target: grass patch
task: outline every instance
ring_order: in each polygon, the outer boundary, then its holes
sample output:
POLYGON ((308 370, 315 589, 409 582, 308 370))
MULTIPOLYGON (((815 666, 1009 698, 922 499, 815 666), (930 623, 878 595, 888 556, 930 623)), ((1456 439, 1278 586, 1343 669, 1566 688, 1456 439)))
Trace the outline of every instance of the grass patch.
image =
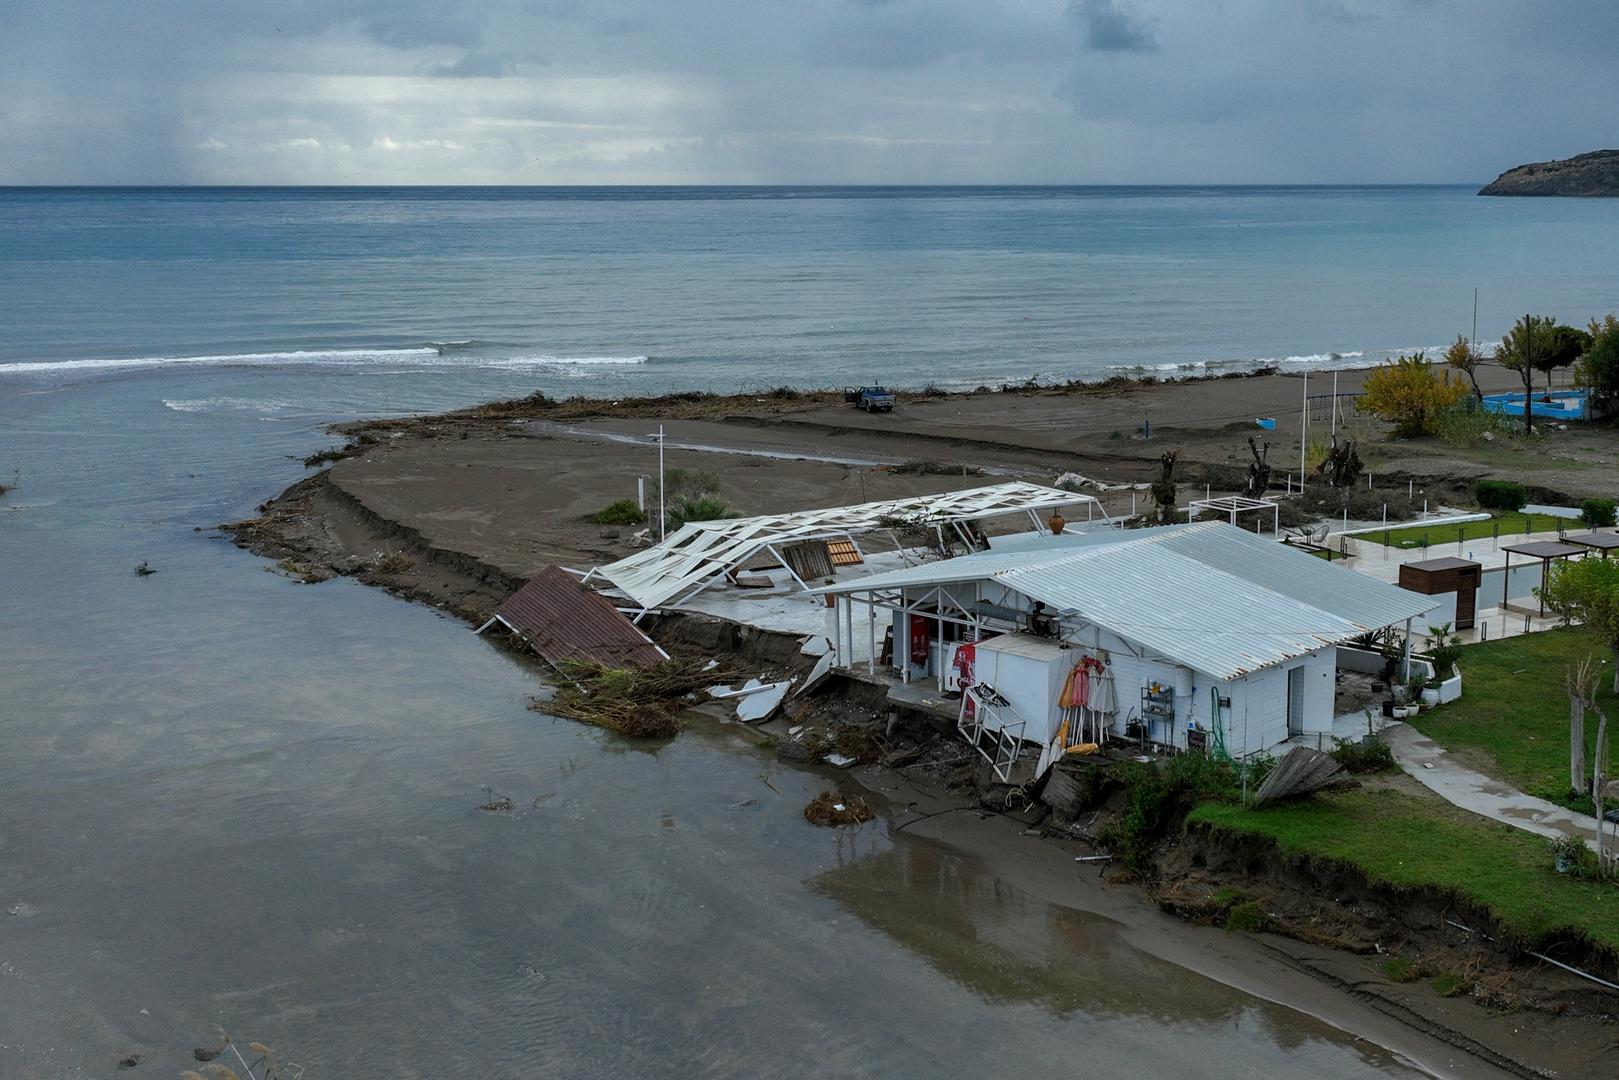
POLYGON ((1473 820, 1439 802, 1386 790, 1363 789, 1252 809, 1225 803, 1206 803, 1194 809, 1188 820, 1271 838, 1287 854, 1336 859, 1356 866, 1373 882, 1401 888, 1434 888, 1449 891, 1490 911, 1508 934, 1531 945, 1558 931, 1575 929, 1609 950, 1619 951, 1619 892, 1612 884, 1577 880, 1557 874, 1545 839, 1507 826, 1473 820))
POLYGON ((1466 982, 1461 975, 1454 972, 1445 972, 1435 977, 1430 984, 1434 992, 1441 997, 1452 997, 1466 990, 1466 982))
MULTIPOLYGON (((1619 699, 1611 693, 1612 667, 1605 650, 1583 629, 1565 628, 1462 647, 1460 663, 1464 678, 1464 695, 1460 700, 1414 716, 1407 722, 1448 750, 1476 752, 1479 767, 1529 794, 1589 813, 1592 808, 1589 796, 1575 796, 1569 789, 1568 699, 1563 682, 1565 670, 1591 654, 1607 662, 1598 679, 1597 703, 1613 718, 1619 719, 1619 699)), ((1596 725, 1595 715, 1587 715, 1587 761, 1594 761, 1596 725)), ((1619 738, 1610 738, 1609 776, 1619 775, 1619 738)))
POLYGON ((1467 522, 1459 525, 1417 525, 1359 534, 1361 540, 1403 548, 1419 548, 1457 543, 1459 534, 1461 541, 1499 537, 1522 537, 1526 531, 1536 532, 1555 531, 1560 521, 1566 527, 1578 527, 1578 523, 1548 515, 1507 512, 1493 515, 1491 519, 1467 522))
POLYGON ((1390 956, 1385 958, 1381 966, 1382 973, 1388 981, 1398 983, 1404 983, 1413 981, 1420 976, 1416 966, 1408 957, 1390 956))

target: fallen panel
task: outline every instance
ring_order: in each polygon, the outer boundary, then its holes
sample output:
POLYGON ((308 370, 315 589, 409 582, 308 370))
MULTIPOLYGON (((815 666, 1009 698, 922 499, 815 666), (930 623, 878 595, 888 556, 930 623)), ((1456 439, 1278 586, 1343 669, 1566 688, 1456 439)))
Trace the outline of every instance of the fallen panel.
POLYGON ((541 571, 497 607, 494 618, 527 643, 540 657, 555 666, 565 661, 595 662, 609 667, 646 667, 667 659, 667 654, 617 610, 608 599, 585 586, 561 568, 552 566, 541 571))
POLYGON ((1301 796, 1345 781, 1349 778, 1339 763, 1328 754, 1311 748, 1299 746, 1294 748, 1277 762, 1254 796, 1254 806, 1262 805, 1267 802, 1301 796))

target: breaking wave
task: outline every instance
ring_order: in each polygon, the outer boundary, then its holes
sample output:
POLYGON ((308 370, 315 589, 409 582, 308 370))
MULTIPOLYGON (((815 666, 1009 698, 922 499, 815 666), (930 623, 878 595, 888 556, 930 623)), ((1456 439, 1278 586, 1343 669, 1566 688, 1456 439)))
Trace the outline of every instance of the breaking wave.
POLYGON ((1424 353, 1431 360, 1440 360, 1445 346, 1425 346, 1408 348, 1368 350, 1354 350, 1273 357, 1218 359, 1150 364, 1115 364, 1107 369, 1114 373, 1175 373, 1188 375, 1215 374, 1273 368, 1294 372, 1322 369, 1327 370, 1370 367, 1387 362, 1402 354, 1424 353))
POLYGON ((646 363, 647 356, 596 356, 570 357, 549 355, 487 356, 455 351, 441 353, 437 348, 397 348, 389 349, 343 349, 125 358, 97 358, 0 364, 0 374, 68 374, 79 372, 162 369, 172 367, 342 367, 409 366, 462 369, 473 368, 513 369, 528 368, 567 368, 603 365, 633 365, 646 363))

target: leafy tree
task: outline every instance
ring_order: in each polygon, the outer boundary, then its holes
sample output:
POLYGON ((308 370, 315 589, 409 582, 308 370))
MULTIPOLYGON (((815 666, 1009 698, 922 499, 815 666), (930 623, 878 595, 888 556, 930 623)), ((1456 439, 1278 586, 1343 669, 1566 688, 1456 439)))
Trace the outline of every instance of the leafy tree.
POLYGON ((1448 371, 1439 371, 1420 353, 1398 357, 1394 363, 1375 368, 1367 375, 1358 405, 1394 424, 1397 435, 1410 436, 1435 433, 1439 416, 1466 395, 1465 386, 1450 380, 1448 371))
POLYGON ((1554 352, 1554 336, 1558 325, 1555 317, 1527 315, 1503 338, 1494 358, 1503 366, 1518 373, 1524 385, 1524 421, 1526 434, 1533 431, 1532 419, 1533 377, 1536 370, 1550 370, 1542 367, 1554 352))
POLYGON ((1547 608, 1555 612, 1566 622, 1579 622, 1610 649, 1615 659, 1614 692, 1619 695, 1619 561, 1588 557, 1573 561, 1565 560, 1555 567, 1548 584, 1541 592, 1547 608))
POLYGON ((1479 366, 1485 362, 1485 358, 1469 340, 1459 334, 1456 339, 1447 349, 1444 355, 1446 363, 1452 368, 1463 372, 1469 380, 1476 401, 1482 402, 1483 397, 1476 373, 1479 366))
POLYGON ((1548 396, 1552 391, 1551 375, 1557 369, 1571 365, 1581 357, 1591 345, 1592 337, 1584 331, 1565 325, 1558 325, 1553 329, 1551 348, 1536 364, 1536 369, 1546 374, 1548 396))
POLYGON ((1619 406, 1619 319, 1611 313, 1601 320, 1593 319, 1589 325, 1591 344, 1582 357, 1576 372, 1576 384, 1589 390, 1595 404, 1612 407, 1619 406))

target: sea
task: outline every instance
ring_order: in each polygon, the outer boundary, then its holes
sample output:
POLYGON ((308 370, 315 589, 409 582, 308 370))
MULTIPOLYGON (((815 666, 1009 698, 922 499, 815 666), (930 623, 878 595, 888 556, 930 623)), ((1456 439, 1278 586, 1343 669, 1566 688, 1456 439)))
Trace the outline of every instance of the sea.
POLYGON ((1578 323, 1619 306, 1619 200, 1480 199, 1464 188, 0 189, 0 485, 0 694, 0 1079, 178 1073, 196 1048, 261 1039, 317 1077, 1070 1076, 1418 1076, 1416 1060, 1252 986, 1243 990, 1147 948, 1153 929, 1099 909, 1095 883, 1036 895, 987 862, 880 821, 853 832, 813 828, 800 811, 829 777, 781 765, 714 725, 647 747, 530 710, 540 673, 437 613, 345 580, 296 585, 216 532, 301 476, 332 421, 448 408, 534 392, 620 396, 689 388, 723 392, 865 383, 962 387, 1039 380, 1362 365, 1473 333, 1487 341, 1527 310, 1578 323), (512 812, 478 809, 504 795, 512 812))

